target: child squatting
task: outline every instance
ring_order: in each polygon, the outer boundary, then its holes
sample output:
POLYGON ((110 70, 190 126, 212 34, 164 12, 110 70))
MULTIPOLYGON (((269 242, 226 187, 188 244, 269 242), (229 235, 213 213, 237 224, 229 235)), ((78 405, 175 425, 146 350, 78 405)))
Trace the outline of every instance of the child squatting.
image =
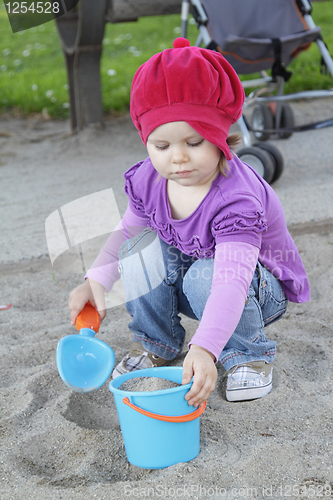
POLYGON ((272 389, 272 370, 276 352, 276 343, 265 336, 265 327, 283 316, 289 301, 302 303, 310 299, 309 283, 298 250, 287 228, 281 203, 273 189, 249 166, 240 160, 231 148, 235 143, 235 137, 229 134, 230 127, 241 116, 245 92, 236 73, 222 55, 214 51, 191 46, 186 39, 177 38, 172 48, 156 54, 138 69, 132 83, 130 112, 134 124, 148 150, 148 158, 132 166, 124 175, 128 206, 121 222, 112 233, 85 277, 85 281, 71 292, 69 302, 72 325, 88 300, 96 307, 102 320, 106 317, 104 291, 109 291, 121 276, 126 294, 126 306, 131 318, 132 343, 126 356, 114 368, 112 376, 116 377, 129 371, 166 365, 181 354, 186 339, 179 312, 200 322, 189 344, 183 364, 183 383, 194 381, 186 396, 189 405, 202 406, 214 389, 217 378, 216 362, 220 362, 227 372, 226 400, 241 401, 265 397, 272 389))

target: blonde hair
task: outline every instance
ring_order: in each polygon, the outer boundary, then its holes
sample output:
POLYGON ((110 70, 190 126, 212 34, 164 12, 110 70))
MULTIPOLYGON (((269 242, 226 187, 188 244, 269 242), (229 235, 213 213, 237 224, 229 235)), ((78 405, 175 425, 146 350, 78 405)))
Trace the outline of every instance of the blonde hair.
MULTIPOLYGON (((234 133, 230 135, 229 135, 226 141, 231 150, 236 146, 238 145, 241 139, 241 135, 238 133, 234 133)), ((227 176, 227 168, 228 166, 226 158, 223 152, 221 150, 221 156, 218 165, 218 167, 222 175, 227 176)))

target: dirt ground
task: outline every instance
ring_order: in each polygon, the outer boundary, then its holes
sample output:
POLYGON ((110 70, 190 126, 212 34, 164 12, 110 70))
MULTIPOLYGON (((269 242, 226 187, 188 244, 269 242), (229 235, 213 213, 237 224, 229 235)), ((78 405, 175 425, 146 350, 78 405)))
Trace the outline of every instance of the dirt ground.
MULTIPOLYGON (((277 342, 278 353, 274 368, 272 393, 261 400, 239 403, 226 402, 224 370, 218 366, 218 384, 201 419, 201 451, 193 461, 158 470, 142 469, 128 463, 113 397, 106 384, 98 391, 88 394, 75 393, 64 385, 57 372, 55 352, 59 339, 76 331, 70 326, 67 305, 69 291, 83 279, 77 248, 67 252, 51 266, 45 234, 45 220, 61 207, 84 196, 112 187, 120 214, 126 209, 122 172, 147 155, 128 116, 107 121, 105 131, 87 130, 78 137, 71 135, 68 122, 44 121, 37 117, 22 121, 4 117, 0 121, 0 232, 1 236, 0 259, 1 286, 0 305, 13 304, 9 309, 0 310, 1 391, 0 452, 1 481, 0 494, 2 500, 55 500, 161 498, 260 499, 333 497, 333 419, 332 404, 333 312, 332 307, 333 265, 333 187, 332 128, 295 134, 288 140, 273 140, 285 158, 285 172, 273 186, 282 201, 288 225, 302 256, 311 283, 312 301, 306 304, 290 304, 284 318, 269 327, 267 335, 277 342)), ((110 308, 98 336, 112 347, 118 361, 125 354, 130 340, 127 311, 122 305, 110 308)), ((333 99, 303 102, 293 105, 298 123, 333 117, 333 99)), ((184 318, 188 340, 196 330, 196 321, 184 318)), ((96 247, 102 242, 97 238, 96 247)))

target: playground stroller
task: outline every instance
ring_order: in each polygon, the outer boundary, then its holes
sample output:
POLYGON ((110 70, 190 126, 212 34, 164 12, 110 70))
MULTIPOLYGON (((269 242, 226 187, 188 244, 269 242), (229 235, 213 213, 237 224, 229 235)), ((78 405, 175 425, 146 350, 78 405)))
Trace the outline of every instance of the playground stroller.
POLYGON ((282 155, 275 145, 265 142, 273 132, 280 138, 289 138, 293 132, 325 127, 333 125, 333 119, 306 125, 295 127, 293 111, 287 100, 333 96, 333 90, 306 91, 295 94, 284 95, 284 84, 292 74, 286 68, 298 54, 307 49, 314 41, 318 45, 322 58, 322 66, 333 76, 333 61, 322 38, 320 27, 316 26, 311 16, 311 3, 307 0, 182 0, 182 36, 187 37, 187 25, 190 11, 200 31, 195 45, 221 52, 239 75, 247 75, 260 72, 260 78, 248 80, 242 82, 244 88, 257 88, 245 100, 244 109, 253 104, 254 106, 250 124, 244 115, 237 121, 240 129, 245 147, 237 152, 239 157, 254 168, 267 182, 273 183, 282 175, 284 163, 282 155), (255 135, 256 144, 251 145, 251 132, 255 135), (271 70, 271 76, 268 75, 267 70, 271 70))

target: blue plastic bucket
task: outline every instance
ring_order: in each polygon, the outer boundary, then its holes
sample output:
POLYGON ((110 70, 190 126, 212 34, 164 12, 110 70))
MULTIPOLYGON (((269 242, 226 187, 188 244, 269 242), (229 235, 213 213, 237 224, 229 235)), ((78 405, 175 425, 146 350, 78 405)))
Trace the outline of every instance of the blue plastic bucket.
POLYGON ((206 407, 196 408, 188 404, 184 397, 190 388, 192 383, 173 388, 151 392, 125 391, 118 388, 127 380, 136 377, 156 377, 169 380, 181 385, 183 372, 182 367, 161 367, 159 368, 151 368, 127 373, 116 378, 110 382, 109 387, 114 396, 128 461, 132 464, 142 468, 153 469, 165 468, 180 462, 187 462, 195 458, 200 450, 200 416, 206 407))

